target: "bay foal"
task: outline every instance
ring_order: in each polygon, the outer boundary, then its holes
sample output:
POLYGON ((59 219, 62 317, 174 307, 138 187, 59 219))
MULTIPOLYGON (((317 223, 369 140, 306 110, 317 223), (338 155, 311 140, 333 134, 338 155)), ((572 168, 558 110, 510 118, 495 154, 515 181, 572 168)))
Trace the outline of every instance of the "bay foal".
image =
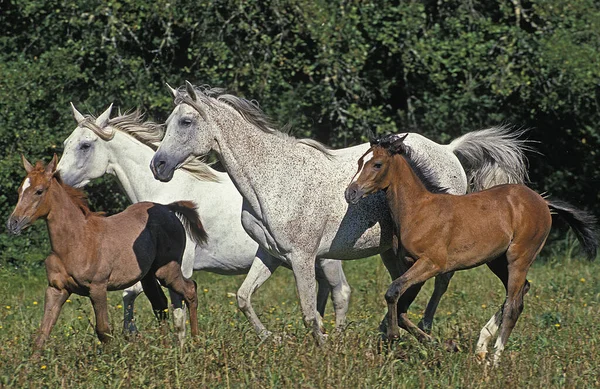
POLYGON ((167 205, 145 202, 134 204, 121 213, 108 217, 90 211, 86 204, 83 192, 63 184, 56 173, 57 158, 55 154, 52 160, 45 168, 40 161, 34 167, 22 156, 22 162, 28 174, 19 188, 19 200, 7 223, 8 230, 16 235, 39 218, 45 218, 48 226, 52 252, 45 260, 48 282, 45 296, 44 313, 40 330, 34 345, 34 351, 41 349, 57 319, 63 304, 72 293, 90 297, 96 317, 96 334, 103 343, 110 339, 107 306, 107 290, 119 290, 124 289, 140 281, 158 319, 165 320, 167 310, 167 301, 158 281, 169 288, 172 297, 180 306, 182 297, 189 309, 192 336, 197 334, 197 305, 196 286, 194 282, 184 278, 181 272, 181 262, 186 240, 185 230, 176 214, 181 216, 194 239, 200 243, 207 239, 193 202, 177 202, 167 205))
MULTIPOLYGON (((503 283, 507 294, 503 305, 482 330, 477 346, 477 355, 482 360, 486 359, 488 342, 500 328, 492 363, 496 363, 523 308, 523 297, 530 287, 526 277, 529 268, 545 243, 552 224, 551 211, 563 217, 574 230, 586 253, 591 259, 595 258, 598 245, 594 217, 563 202, 549 201, 524 185, 500 185, 484 191, 459 196, 429 191, 443 192, 443 188, 437 188, 426 170, 412 168, 419 164, 411 155, 411 149, 402 142, 406 136, 393 135, 371 142, 371 147, 359 161, 359 171, 345 192, 348 203, 356 203, 361 197, 384 189, 394 223, 395 231, 403 249, 401 259, 409 269, 392 283, 385 296, 388 306, 387 338, 392 339, 398 338, 398 318, 403 328, 415 328, 407 316, 394 314, 399 297, 408 289, 440 274, 487 264, 503 283), (415 171, 423 172, 418 177, 415 171)), ((430 339, 428 335, 419 333, 420 337, 430 339)))

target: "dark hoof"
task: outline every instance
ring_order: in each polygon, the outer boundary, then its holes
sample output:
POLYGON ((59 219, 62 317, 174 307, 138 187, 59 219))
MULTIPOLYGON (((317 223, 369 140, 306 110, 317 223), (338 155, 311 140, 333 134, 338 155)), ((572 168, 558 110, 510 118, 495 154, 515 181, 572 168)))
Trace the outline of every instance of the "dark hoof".
POLYGON ((446 351, 455 353, 460 351, 460 349, 457 343, 453 340, 449 339, 444 342, 443 346, 446 351))

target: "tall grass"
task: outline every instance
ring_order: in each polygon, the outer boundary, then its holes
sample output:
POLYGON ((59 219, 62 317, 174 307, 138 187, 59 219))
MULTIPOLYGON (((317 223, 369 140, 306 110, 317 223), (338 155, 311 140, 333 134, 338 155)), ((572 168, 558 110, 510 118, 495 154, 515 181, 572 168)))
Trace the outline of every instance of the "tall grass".
MULTIPOLYGON (((255 295, 253 302, 263 321, 278 336, 261 344, 238 309, 233 296, 244 277, 226 277, 203 273, 194 274, 199 286, 200 309, 199 313, 200 335, 196 340, 188 339, 184 352, 178 349, 175 335, 159 330, 144 295, 137 300, 136 311, 139 335, 130 340, 121 333, 122 313, 120 292, 109 293, 110 317, 115 339, 108 345, 99 345, 93 329, 94 316, 87 298, 72 296, 65 306, 40 360, 30 361, 31 342, 42 318, 45 277, 42 271, 22 273, 0 270, 0 382, 1 387, 88 387, 158 387, 162 388, 199 387, 397 388, 432 387, 486 388, 491 387, 600 387, 600 263, 573 261, 555 255, 545 262, 537 262, 528 275, 533 286, 525 299, 525 309, 509 341, 499 367, 491 370, 479 365, 473 355, 473 349, 481 328, 503 301, 504 292, 500 282, 484 267, 457 273, 441 303, 434 324, 433 334, 440 344, 452 339, 459 346, 459 352, 448 352, 441 346, 420 344, 407 334, 391 347, 380 343, 377 327, 385 312, 383 294, 389 283, 389 276, 377 258, 346 262, 344 266, 353 291, 348 328, 341 335, 334 332, 331 306, 325 317, 330 336, 325 346, 318 349, 302 323, 292 273, 281 269, 255 295)), ((428 282, 411 309, 411 317, 417 322, 432 291, 432 283, 428 282)))

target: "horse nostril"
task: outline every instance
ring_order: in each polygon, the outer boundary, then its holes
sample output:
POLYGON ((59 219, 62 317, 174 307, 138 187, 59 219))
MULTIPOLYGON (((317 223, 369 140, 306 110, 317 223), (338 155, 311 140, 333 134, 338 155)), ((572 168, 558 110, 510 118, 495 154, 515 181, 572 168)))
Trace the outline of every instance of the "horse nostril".
POLYGON ((160 173, 161 172, 165 169, 166 163, 165 161, 161 160, 162 161, 158 161, 155 165, 156 171, 160 173))

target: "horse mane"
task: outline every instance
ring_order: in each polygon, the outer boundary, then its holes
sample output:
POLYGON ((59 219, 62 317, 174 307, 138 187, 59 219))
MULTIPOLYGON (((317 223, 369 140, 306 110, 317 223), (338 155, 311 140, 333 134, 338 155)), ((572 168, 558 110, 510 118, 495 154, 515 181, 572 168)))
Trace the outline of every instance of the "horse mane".
POLYGON ((398 154, 405 158, 411 168, 426 188, 429 191, 433 193, 449 193, 450 189, 441 185, 436 176, 436 173, 423 157, 419 156, 412 148, 404 143, 403 142, 399 150, 392 150, 391 147, 394 142, 398 140, 398 134, 390 134, 371 142, 385 149, 392 154, 398 154))
POLYGON ((263 112, 256 100, 250 100, 227 93, 225 89, 221 88, 211 88, 208 86, 194 87, 197 100, 193 100, 186 91, 185 85, 177 89, 177 95, 175 99, 175 104, 178 105, 182 103, 188 104, 198 111, 205 121, 207 118, 206 111, 199 102, 203 103, 210 107, 214 107, 216 102, 220 102, 232 108, 241 115, 244 120, 268 134, 272 134, 290 142, 307 146, 317 150, 325 155, 330 160, 333 156, 332 151, 322 143, 312 139, 298 139, 283 130, 289 131, 290 127, 278 128, 268 115, 263 112))
POLYGON ((69 197, 72 202, 80 209, 86 218, 91 217, 89 216, 105 217, 105 212, 95 212, 90 210, 87 200, 87 195, 81 190, 68 185, 64 183, 58 174, 54 176, 58 183, 64 190, 69 197))
MULTIPOLYGON (((160 144, 164 135, 164 126, 155 122, 143 120, 144 114, 141 110, 138 109, 124 114, 119 113, 117 117, 110 119, 107 126, 103 129, 95 124, 95 118, 91 115, 85 115, 85 120, 79 125, 89 129, 106 141, 114 137, 115 130, 118 130, 133 137, 139 141, 144 145, 156 151, 160 144)), ((195 158, 186 162, 181 168, 190 174, 195 178, 202 181, 207 181, 218 182, 219 180, 209 167, 204 158, 195 158)))

